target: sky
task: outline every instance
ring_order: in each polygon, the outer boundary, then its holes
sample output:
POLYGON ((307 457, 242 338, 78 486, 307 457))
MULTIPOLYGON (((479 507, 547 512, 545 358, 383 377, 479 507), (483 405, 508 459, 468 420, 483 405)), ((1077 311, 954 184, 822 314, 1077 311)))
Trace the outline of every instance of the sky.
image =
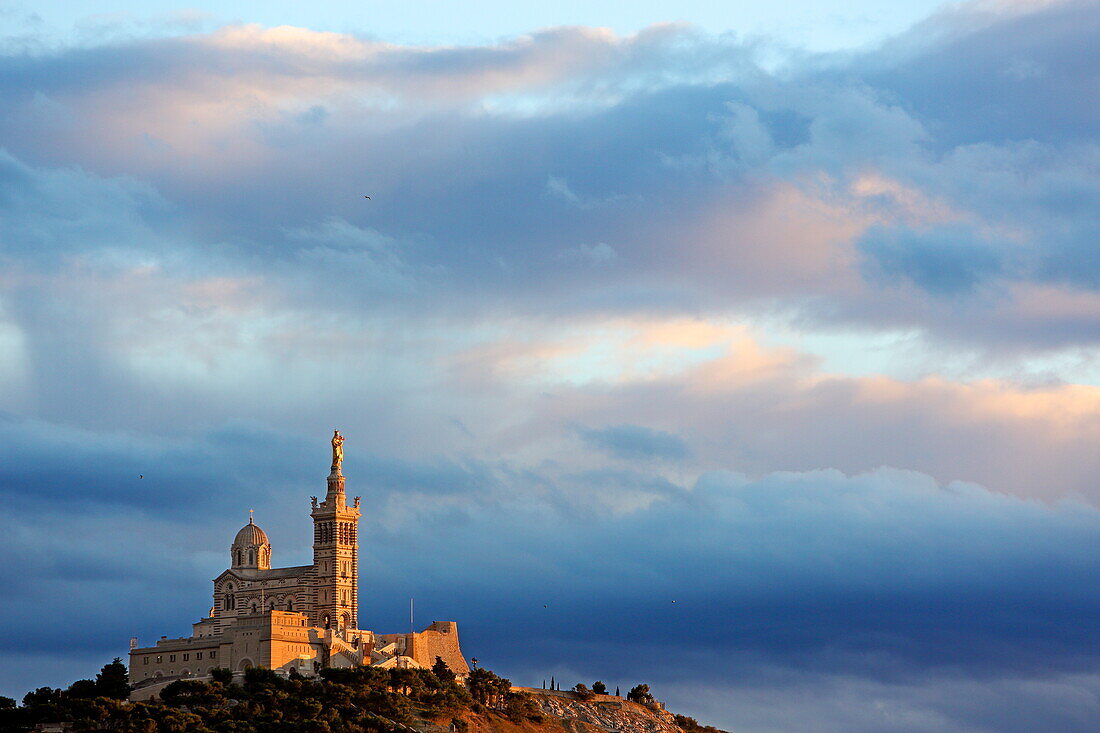
POLYGON ((233 536, 254 508, 280 567, 310 561, 309 496, 323 492, 333 427, 344 433, 349 495, 362 495, 360 624, 381 633, 405 630, 410 596, 419 622, 458 620, 465 652, 519 685, 646 682, 670 708, 732 731, 1094 731, 1100 714, 1100 126, 1100 5, 1090 1, 956 3, 679 3, 674 17, 666 5, 487 3, 457 10, 432 4, 225 3, 197 8, 166 3, 0 3, 0 493, 3 503, 0 695, 87 677, 138 639, 184 635, 204 613, 233 536))

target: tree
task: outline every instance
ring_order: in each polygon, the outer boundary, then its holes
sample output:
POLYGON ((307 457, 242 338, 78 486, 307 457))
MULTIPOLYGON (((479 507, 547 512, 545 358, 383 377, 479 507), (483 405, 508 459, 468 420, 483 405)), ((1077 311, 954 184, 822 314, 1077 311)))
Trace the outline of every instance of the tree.
POLYGON ((82 679, 74 682, 68 687, 64 694, 66 698, 75 699, 94 698, 99 696, 97 685, 95 681, 88 679, 82 679))
POLYGON ((525 720, 540 722, 544 719, 538 707, 530 695, 520 692, 509 691, 503 694, 503 703, 500 707, 501 711, 511 720, 516 723, 521 723, 525 720))
POLYGON ((592 687, 592 692, 596 694, 606 694, 607 690, 606 685, 601 681, 595 681, 592 687))
POLYGON ((572 690, 583 700, 588 700, 592 698, 594 694, 587 686, 582 683, 577 683, 572 690))
POLYGON ((176 680, 163 688, 159 694, 162 701, 171 706, 180 706, 187 705, 191 706, 208 703, 212 697, 209 685, 196 680, 176 680))
POLYGON ((127 669, 118 656, 112 662, 104 666, 96 677, 96 692, 98 696, 122 700, 128 699, 131 689, 129 682, 127 669))
POLYGON ((452 671, 444 660, 440 656, 436 656, 435 661, 432 667, 432 671, 438 680, 444 685, 454 682, 456 678, 456 674, 452 671))
POLYGON ((646 684, 639 684, 632 688, 628 694, 627 699, 634 702, 644 704, 651 703, 656 700, 650 692, 650 687, 646 684))
POLYGON ((500 677, 485 668, 475 668, 466 679, 466 683, 471 695, 476 702, 489 707, 497 707, 500 702, 511 689, 511 684, 509 680, 500 677))
POLYGON ((226 685, 232 683, 233 677, 233 673, 231 669, 227 668, 215 668, 211 670, 210 674, 213 681, 226 685))
POLYGON ((23 706, 28 707, 42 706, 55 704, 61 701, 62 695, 61 690, 49 687, 40 687, 33 691, 27 693, 23 699, 23 706))

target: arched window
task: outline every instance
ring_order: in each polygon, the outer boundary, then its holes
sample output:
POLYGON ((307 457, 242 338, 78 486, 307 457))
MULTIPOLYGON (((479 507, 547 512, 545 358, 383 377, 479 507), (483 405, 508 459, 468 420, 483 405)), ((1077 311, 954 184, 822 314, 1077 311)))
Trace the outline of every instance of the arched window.
POLYGON ((233 594, 227 593, 225 596, 225 606, 224 606, 226 610, 233 610, 235 607, 235 600, 233 594))
POLYGON ((252 602, 251 607, 251 613, 255 614, 257 611, 257 604, 254 602, 252 602))
POLYGON ((255 551, 251 549, 250 548, 248 555, 248 560, 249 564, 255 564, 255 551))
POLYGON ((292 599, 288 599, 287 602, 286 606, 286 610, 289 612, 293 611, 293 603, 292 599))

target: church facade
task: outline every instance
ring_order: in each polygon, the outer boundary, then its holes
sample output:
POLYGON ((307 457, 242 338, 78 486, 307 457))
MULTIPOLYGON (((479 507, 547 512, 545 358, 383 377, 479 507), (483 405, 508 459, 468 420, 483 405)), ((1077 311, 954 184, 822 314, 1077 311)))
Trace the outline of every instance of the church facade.
POLYGON ((343 439, 337 430, 332 438, 333 458, 324 501, 311 497, 313 532, 313 563, 306 566, 271 568, 272 548, 266 533, 251 520, 238 531, 230 547, 230 567, 214 578, 213 601, 209 615, 194 623, 190 637, 162 638, 153 646, 143 647, 130 643, 130 678, 136 700, 152 696, 165 683, 178 679, 203 679, 215 667, 239 671, 254 666, 311 676, 323 668, 368 665, 383 667, 430 667, 438 655, 460 676, 470 671, 459 645, 456 622, 435 622, 419 633, 379 634, 360 628, 358 601, 358 528, 361 500, 357 496, 349 506, 345 492, 345 478, 342 473, 343 439))

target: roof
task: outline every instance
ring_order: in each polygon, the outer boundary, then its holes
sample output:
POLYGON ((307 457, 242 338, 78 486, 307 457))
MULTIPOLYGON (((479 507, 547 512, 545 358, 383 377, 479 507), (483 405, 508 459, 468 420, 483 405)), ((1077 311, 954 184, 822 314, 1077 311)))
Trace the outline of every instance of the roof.
POLYGON ((256 526, 250 516, 248 524, 243 527, 236 535, 233 544, 235 546, 240 545, 242 546, 270 544, 266 534, 260 527, 256 526))
POLYGON ((242 568, 234 568, 226 571, 242 580, 264 580, 294 577, 298 577, 306 574, 313 569, 313 565, 282 568, 274 568, 265 570, 242 568))

